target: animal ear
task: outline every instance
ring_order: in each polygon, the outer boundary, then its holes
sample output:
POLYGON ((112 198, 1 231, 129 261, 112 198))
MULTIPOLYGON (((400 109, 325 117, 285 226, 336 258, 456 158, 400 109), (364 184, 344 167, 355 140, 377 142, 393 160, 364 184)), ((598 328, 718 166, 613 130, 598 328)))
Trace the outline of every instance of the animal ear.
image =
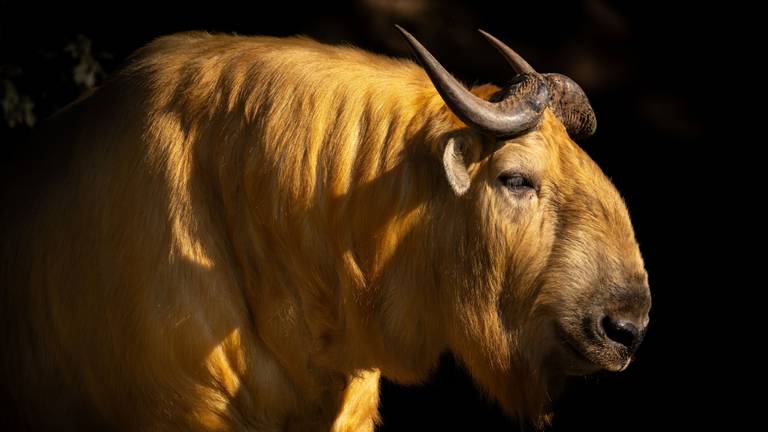
POLYGON ((466 137, 458 136, 453 136, 448 139, 444 150, 443 159, 443 164, 448 181, 457 196, 463 195, 469 188, 471 180, 467 169, 468 164, 472 161, 472 154, 471 143, 466 137))

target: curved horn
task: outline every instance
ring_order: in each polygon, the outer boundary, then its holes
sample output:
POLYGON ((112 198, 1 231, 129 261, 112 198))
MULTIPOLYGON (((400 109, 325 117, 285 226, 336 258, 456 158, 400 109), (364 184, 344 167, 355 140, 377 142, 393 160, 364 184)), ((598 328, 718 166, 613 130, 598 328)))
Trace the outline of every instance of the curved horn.
POLYGON ((523 74, 535 74, 537 73, 532 66, 523 59, 522 57, 509 47, 498 39, 481 29, 477 29, 502 55, 516 72, 523 74))
POLYGON ((429 52, 418 40, 400 26, 395 26, 403 34, 446 104, 454 114, 467 124, 497 137, 509 137, 519 134, 536 126, 549 98, 548 89, 542 77, 538 75, 524 75, 522 79, 504 89, 505 97, 495 103, 487 101, 473 94, 454 78, 429 52))
MULTIPOLYGON (((551 98, 548 105, 564 125, 570 136, 574 139, 579 139, 591 136, 596 128, 596 117, 586 95, 577 83, 565 75, 553 73, 540 74, 545 79, 551 98)), ((538 74, 526 61, 513 50, 498 39, 483 30, 478 31, 500 52, 510 65, 519 73, 538 74)))

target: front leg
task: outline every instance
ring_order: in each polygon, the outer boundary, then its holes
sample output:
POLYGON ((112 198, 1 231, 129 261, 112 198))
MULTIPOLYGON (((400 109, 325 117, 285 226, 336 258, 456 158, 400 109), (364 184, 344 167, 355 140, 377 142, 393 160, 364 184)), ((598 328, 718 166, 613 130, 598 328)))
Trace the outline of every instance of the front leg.
POLYGON ((380 370, 375 369, 358 372, 349 382, 344 392, 341 409, 331 429, 332 432, 373 432, 380 419, 378 410, 380 370))

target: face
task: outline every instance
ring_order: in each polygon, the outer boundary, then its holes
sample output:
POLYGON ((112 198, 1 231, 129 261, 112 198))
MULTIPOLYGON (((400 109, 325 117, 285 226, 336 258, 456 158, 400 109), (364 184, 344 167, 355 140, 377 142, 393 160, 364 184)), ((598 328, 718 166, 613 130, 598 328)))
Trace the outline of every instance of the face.
POLYGON ((437 207, 439 215, 452 215, 451 224, 437 224, 433 237, 445 254, 437 257, 439 281, 447 301, 446 332, 451 350, 465 363, 475 379, 511 414, 546 423, 548 403, 563 376, 584 374, 603 369, 618 371, 626 368, 645 333, 650 305, 647 277, 625 205, 613 185, 570 137, 589 137, 596 129, 596 116, 583 90, 567 76, 554 73, 540 74, 510 47, 488 33, 480 31, 516 71, 515 77, 502 89, 487 85, 466 89, 409 33, 400 28, 451 114, 439 130, 454 130, 445 140, 442 162, 446 177, 457 200, 444 200, 446 208, 437 207))
POLYGON ((625 205, 615 188, 591 159, 573 142, 557 119, 547 111, 537 129, 512 140, 493 143, 484 142, 480 147, 496 146, 467 168, 472 182, 463 201, 472 226, 467 243, 477 245, 469 264, 485 269, 466 269, 471 274, 483 274, 482 278, 466 281, 466 289, 475 292, 470 304, 459 305, 459 310, 471 310, 493 324, 479 324, 464 316, 465 333, 454 338, 457 350, 477 379, 511 411, 538 411, 540 407, 517 407, 553 390, 550 386, 563 376, 588 374, 603 369, 617 372, 626 368, 644 336, 651 302, 646 273, 625 205), (477 352, 503 353, 509 360, 479 356, 477 352), (520 388, 528 386, 528 401, 520 401, 520 388), (479 282, 483 287, 472 289, 471 284, 479 282))

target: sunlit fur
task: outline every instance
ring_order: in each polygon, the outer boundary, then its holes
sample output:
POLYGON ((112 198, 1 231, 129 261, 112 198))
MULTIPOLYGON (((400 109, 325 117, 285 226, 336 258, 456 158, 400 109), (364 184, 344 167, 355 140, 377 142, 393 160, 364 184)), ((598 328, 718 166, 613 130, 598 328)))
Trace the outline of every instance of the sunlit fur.
MULTIPOLYGON (((2 383, 4 397, 30 426, 146 430, 372 430, 378 419, 378 374, 402 383, 424 382, 444 351, 452 351, 484 390, 509 413, 541 423, 547 421, 550 393, 564 366, 551 359, 559 342, 552 332, 553 319, 567 319, 579 300, 592 297, 597 281, 645 274, 625 206, 612 185, 547 110, 538 130, 500 144, 464 127, 447 109, 422 69, 411 61, 370 54, 356 48, 326 46, 305 38, 235 37, 192 33, 160 38, 135 54, 126 69, 96 92, 54 117, 41 137, 48 161, 44 174, 38 158, 11 186, 2 260, 2 383), (471 189, 459 198, 449 186, 441 161, 447 137, 458 136, 469 142, 471 189), (516 164, 541 178, 539 195, 513 201, 495 180, 499 170, 516 164)), ((473 91, 487 97, 497 89, 485 85, 473 91)))

